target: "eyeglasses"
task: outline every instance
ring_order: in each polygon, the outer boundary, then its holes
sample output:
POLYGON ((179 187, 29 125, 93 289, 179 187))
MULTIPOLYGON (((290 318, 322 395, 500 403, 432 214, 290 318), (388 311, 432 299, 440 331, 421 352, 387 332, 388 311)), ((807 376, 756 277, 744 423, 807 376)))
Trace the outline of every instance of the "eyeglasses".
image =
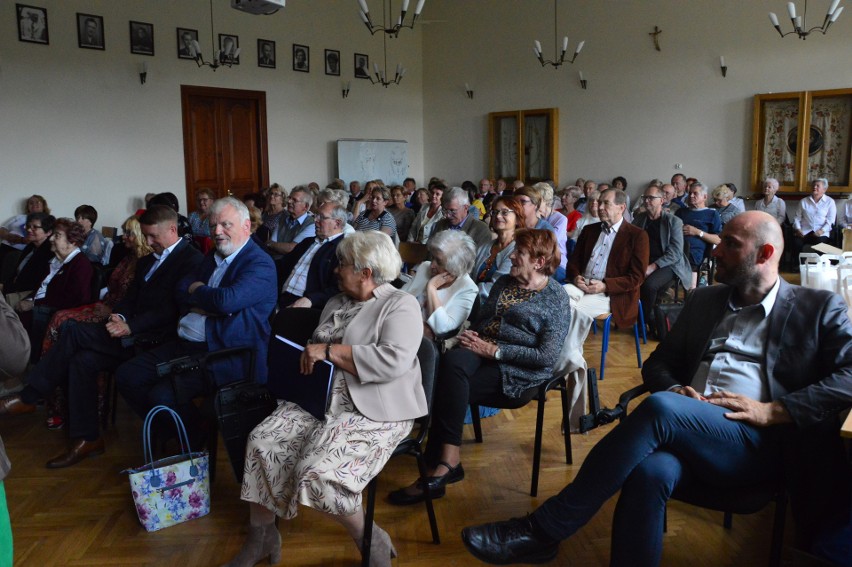
POLYGON ((457 208, 453 209, 443 208, 443 212, 446 217, 446 215, 455 216, 461 210, 457 208))
POLYGON ((288 203, 298 204, 302 204, 306 201, 304 201, 291 198, 289 200, 288 198, 288 203))
POLYGON ((323 221, 330 220, 334 220, 334 217, 330 216, 320 215, 315 215, 315 220, 320 222, 323 221))
POLYGON ((511 209, 501 209, 497 210, 494 210, 493 212, 495 216, 506 217, 511 213, 512 213, 516 212, 511 209))
POLYGON ((28 230, 35 230, 42 229, 44 228, 40 225, 37 225, 27 224, 25 228, 28 230))
POLYGON ((661 196, 653 195, 646 195, 648 196, 644 196, 641 198, 645 201, 652 201, 655 199, 659 199, 663 198, 661 196))

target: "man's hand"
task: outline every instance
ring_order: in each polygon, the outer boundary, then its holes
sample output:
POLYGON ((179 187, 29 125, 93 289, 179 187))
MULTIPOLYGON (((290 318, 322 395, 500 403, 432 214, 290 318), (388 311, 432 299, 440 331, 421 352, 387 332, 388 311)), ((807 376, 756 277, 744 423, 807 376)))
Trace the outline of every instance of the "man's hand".
POLYGON ((585 293, 591 293, 584 277, 582 276, 578 276, 574 279, 573 283, 576 287, 585 293))
POLYGON ((645 277, 647 277, 651 274, 658 269, 658 267, 656 263, 650 263, 647 267, 645 273, 645 277))
POLYGON ((128 323, 116 314, 112 314, 106 324, 106 329, 112 338, 119 338, 130 335, 131 333, 128 323))
POLYGON ((683 386, 678 389, 672 390, 676 393, 698 400, 703 401, 707 401, 707 398, 700 394, 693 388, 690 386, 683 386))
POLYGON ((791 417, 781 402, 776 401, 765 403, 757 401, 742 395, 728 392, 716 392, 707 397, 707 402, 733 411, 725 414, 726 418, 737 421, 743 421, 749 424, 762 427, 791 422, 791 417))
POLYGON ((605 293, 607 288, 605 283, 601 280, 590 279, 588 284, 586 293, 590 294, 594 294, 605 293))
POLYGON ((195 282, 194 282, 189 286, 187 291, 190 295, 194 293, 195 290, 202 286, 206 285, 206 282, 197 281, 195 282))
POLYGON ((310 299, 303 297, 298 299, 286 308, 308 308, 312 307, 312 303, 310 299))

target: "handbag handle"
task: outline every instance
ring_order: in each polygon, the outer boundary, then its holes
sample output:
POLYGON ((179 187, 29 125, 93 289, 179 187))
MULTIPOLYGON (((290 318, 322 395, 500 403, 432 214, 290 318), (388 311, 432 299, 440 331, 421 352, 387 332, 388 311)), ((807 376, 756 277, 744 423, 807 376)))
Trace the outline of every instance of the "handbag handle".
MULTIPOLYGON (((155 416, 161 412, 166 412, 171 416, 178 432, 178 436, 181 447, 181 455, 187 455, 190 461, 190 475, 194 477, 199 475, 198 469, 194 462, 186 430, 184 425, 180 417, 175 411, 168 407, 163 405, 158 405, 150 410, 145 419, 143 426, 143 457, 148 467, 153 468, 153 455, 150 437, 150 430, 155 416)), ((161 480, 158 477, 151 478, 151 485, 156 488, 161 480)))

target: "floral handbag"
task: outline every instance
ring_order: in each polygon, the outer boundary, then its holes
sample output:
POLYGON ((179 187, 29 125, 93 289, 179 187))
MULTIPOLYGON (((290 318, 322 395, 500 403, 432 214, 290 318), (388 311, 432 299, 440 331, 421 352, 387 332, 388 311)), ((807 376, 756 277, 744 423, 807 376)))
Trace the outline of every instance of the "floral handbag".
POLYGON ((137 469, 129 469, 123 472, 129 473, 132 495, 140 522, 148 532, 159 530, 192 519, 207 515, 210 511, 209 464, 207 452, 191 452, 185 428, 179 416, 171 409, 165 406, 156 406, 147 414, 143 428, 143 454, 147 464, 137 469), (165 412, 171 415, 176 425, 182 453, 153 462, 150 438, 150 430, 153 419, 159 412, 165 412))

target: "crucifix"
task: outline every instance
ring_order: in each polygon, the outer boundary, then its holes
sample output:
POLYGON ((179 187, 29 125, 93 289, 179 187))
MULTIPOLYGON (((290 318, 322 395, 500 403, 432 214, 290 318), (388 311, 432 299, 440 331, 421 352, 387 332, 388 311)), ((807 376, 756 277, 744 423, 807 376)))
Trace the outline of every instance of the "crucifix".
POLYGON ((656 26, 655 25, 654 31, 649 33, 648 35, 652 36, 655 49, 658 51, 661 51, 659 40, 659 36, 663 31, 656 26))

